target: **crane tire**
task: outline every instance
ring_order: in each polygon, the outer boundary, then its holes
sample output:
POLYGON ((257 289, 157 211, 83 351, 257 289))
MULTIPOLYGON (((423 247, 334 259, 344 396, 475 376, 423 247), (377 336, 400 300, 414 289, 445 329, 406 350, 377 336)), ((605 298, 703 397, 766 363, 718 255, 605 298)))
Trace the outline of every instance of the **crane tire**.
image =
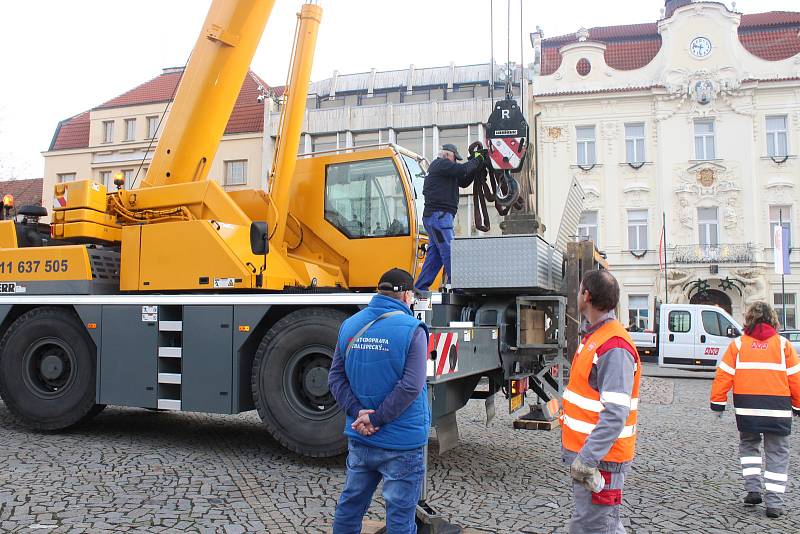
POLYGON ((343 434, 345 416, 328 389, 327 378, 337 341, 339 327, 347 315, 341 311, 323 308, 308 308, 295 311, 276 322, 264 336, 254 356, 251 377, 252 396, 260 417, 272 436, 285 447, 301 455, 313 457, 332 457, 347 451, 347 441, 343 434))
POLYGON ((21 424, 35 430, 50 431, 62 430, 86 421, 98 414, 105 407, 96 403, 96 349, 90 337, 74 312, 70 309, 54 307, 39 307, 24 313, 12 323, 0 341, 0 395, 13 417, 21 424))

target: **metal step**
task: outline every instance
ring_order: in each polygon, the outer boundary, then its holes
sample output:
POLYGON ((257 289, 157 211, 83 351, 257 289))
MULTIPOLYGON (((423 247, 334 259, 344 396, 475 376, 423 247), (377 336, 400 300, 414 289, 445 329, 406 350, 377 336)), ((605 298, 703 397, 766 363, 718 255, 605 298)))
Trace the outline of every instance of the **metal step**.
POLYGON ((175 410, 177 411, 181 410, 181 400, 165 399, 158 399, 158 409, 169 410, 175 410))
POLYGON ((162 358, 182 358, 182 347, 158 347, 158 356, 162 358))
POLYGON ((159 321, 159 331, 167 331, 182 332, 182 321, 159 321))
POLYGON ((158 373, 158 384, 181 384, 181 374, 177 373, 158 373))

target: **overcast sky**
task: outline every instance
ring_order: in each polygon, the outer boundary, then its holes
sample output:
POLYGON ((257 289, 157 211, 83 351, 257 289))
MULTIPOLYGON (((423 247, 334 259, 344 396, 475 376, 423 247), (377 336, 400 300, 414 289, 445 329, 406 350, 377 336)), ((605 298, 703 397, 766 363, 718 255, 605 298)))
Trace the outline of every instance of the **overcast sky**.
MULTIPOLYGON (((47 149, 59 121, 91 108, 159 74, 162 68, 185 64, 212 0, 0 0, 0 74, 0 179, 41 177, 44 169, 40 152, 47 149)), ((488 62, 490 55, 489 15, 494 4, 495 58, 499 63, 506 60, 508 0, 320 0, 324 11, 311 80, 327 79, 334 70, 345 73, 402 68, 414 63, 417 67, 488 62)), ((664 0, 511 0, 511 61, 520 61, 520 30, 522 25, 524 61, 529 63, 531 50, 528 34, 539 25, 548 37, 573 32, 582 27, 657 21, 664 0)), ((251 68, 271 85, 284 84, 297 12, 303 2, 296 0, 277 0, 251 68)), ((747 13, 775 10, 800 10, 800 0, 737 0, 737 10, 747 13)))

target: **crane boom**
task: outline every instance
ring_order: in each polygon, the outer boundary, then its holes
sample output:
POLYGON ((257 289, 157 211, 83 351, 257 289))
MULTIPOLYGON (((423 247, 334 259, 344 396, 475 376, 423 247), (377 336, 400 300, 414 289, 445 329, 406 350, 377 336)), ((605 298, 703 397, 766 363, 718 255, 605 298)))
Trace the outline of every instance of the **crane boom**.
POLYGON ((277 246, 281 246, 285 238, 287 219, 289 211, 289 203, 288 199, 293 175, 295 171, 300 135, 305 114, 308 89, 316 44, 318 29, 321 21, 322 11, 320 6, 312 4, 304 4, 299 15, 299 27, 295 37, 294 54, 289 82, 285 92, 286 99, 282 115, 275 163, 270 181, 270 193, 277 212, 273 241, 277 246))
POLYGON ((153 159, 142 185, 146 187, 158 186, 205 180, 253 57, 275 2, 274 0, 214 0, 211 6, 180 83, 169 117, 156 149, 153 159))

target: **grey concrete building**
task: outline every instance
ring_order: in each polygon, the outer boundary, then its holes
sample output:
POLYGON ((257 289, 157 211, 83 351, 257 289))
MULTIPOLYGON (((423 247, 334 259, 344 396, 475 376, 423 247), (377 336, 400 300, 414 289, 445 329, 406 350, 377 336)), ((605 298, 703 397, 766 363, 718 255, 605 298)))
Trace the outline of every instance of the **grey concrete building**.
MULTIPOLYGON (((396 143, 432 161, 443 143, 454 143, 463 154, 471 142, 484 139, 484 124, 492 111, 492 100, 505 97, 505 82, 508 77, 506 66, 486 64, 417 68, 413 64, 406 69, 344 74, 335 71, 331 77, 312 83, 309 89, 306 119, 299 149, 301 154, 335 150, 344 150, 381 143, 396 143)), ((269 175, 268 166, 272 160, 273 144, 279 121, 279 103, 273 102, 267 107, 265 124, 270 124, 269 136, 264 136, 265 177, 269 175)), ((471 207, 471 189, 464 189, 462 195, 456 229, 457 235, 475 235, 471 207)), ((519 98, 521 90, 521 68, 511 64, 513 93, 519 98)), ((499 233, 499 216, 490 208, 492 219, 491 235, 499 233)), ((526 99, 531 90, 527 80, 523 87, 526 99)))

